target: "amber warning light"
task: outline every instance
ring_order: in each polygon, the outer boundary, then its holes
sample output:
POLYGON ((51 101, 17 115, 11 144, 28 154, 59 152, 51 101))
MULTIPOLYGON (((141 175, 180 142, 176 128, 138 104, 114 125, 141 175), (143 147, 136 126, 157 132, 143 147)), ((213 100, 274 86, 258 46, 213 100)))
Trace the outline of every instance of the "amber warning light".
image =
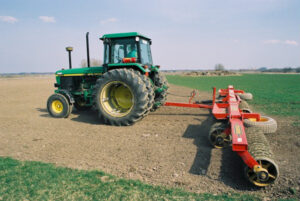
POLYGON ((136 63, 136 60, 138 60, 134 57, 130 58, 123 58, 122 61, 124 63, 136 63))

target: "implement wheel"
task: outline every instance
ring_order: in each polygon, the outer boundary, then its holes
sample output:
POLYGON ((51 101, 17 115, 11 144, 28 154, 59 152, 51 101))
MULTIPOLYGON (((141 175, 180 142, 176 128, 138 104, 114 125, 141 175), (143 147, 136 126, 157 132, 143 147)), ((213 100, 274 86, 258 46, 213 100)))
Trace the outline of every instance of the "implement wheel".
POLYGON ((279 172, 278 167, 274 161, 268 158, 264 157, 256 159, 259 164, 259 167, 254 167, 256 168, 251 169, 248 167, 245 168, 245 175, 249 182, 250 182, 256 186, 260 187, 264 187, 274 183, 275 181, 279 176, 279 172))
POLYGON ((252 113, 252 109, 251 111, 249 104, 244 100, 240 100, 242 101, 239 103, 239 109, 244 113, 252 113))
POLYGON ((70 107, 69 103, 67 99, 64 95, 56 93, 50 96, 47 101, 47 109, 49 113, 52 117, 59 118, 67 118, 69 115, 71 111, 70 112, 70 107))
POLYGON ((94 94, 94 101, 98 110, 100 118, 104 119, 105 123, 113 125, 122 126, 130 125, 142 118, 147 109, 148 99, 148 92, 145 85, 137 73, 137 72, 126 69, 116 69, 108 72, 98 79, 95 87, 94 94))
POLYGON ((273 119, 269 117, 265 116, 261 116, 260 120, 258 121, 254 118, 244 119, 244 123, 245 127, 254 127, 259 128, 262 132, 267 134, 268 133, 275 133, 277 129, 277 122, 273 119))
POLYGON ((236 94, 239 95, 241 99, 246 100, 252 100, 253 99, 253 95, 250 93, 240 93, 236 94))
POLYGON ((232 141, 230 135, 228 135, 225 133, 227 126, 224 122, 216 122, 211 128, 209 132, 209 136, 208 137, 209 141, 213 147, 218 148, 222 148, 230 146, 232 141))

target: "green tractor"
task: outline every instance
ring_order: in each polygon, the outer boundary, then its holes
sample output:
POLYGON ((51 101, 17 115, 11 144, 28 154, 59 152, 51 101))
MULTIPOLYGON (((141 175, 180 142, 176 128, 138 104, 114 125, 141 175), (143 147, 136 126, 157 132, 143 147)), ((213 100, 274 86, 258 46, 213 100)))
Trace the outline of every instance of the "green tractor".
POLYGON ((72 69, 71 58, 72 47, 66 48, 69 53, 69 69, 63 69, 56 72, 55 93, 48 98, 47 105, 47 109, 50 115, 57 118, 67 118, 72 111, 73 106, 79 111, 93 108, 97 110, 100 118, 107 124, 122 126, 131 125, 146 116, 150 111, 154 111, 164 104, 166 98, 168 86, 166 79, 159 70, 160 66, 153 65, 151 51, 150 47, 151 43, 151 39, 136 32, 105 34, 100 38, 104 44, 104 56, 103 65, 98 67, 90 67, 89 50, 88 33, 86 34, 87 48, 87 67, 72 69))

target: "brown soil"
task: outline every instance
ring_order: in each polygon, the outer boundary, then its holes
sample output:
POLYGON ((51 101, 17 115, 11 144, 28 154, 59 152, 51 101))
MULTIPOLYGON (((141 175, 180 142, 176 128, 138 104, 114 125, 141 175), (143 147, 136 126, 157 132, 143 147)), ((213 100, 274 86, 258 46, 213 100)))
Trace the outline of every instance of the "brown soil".
MULTIPOLYGON (((253 193, 266 198, 282 197, 299 197, 300 175, 300 164, 299 160, 300 148, 299 130, 292 126, 292 119, 275 117, 279 125, 278 131, 274 134, 267 135, 280 169, 280 177, 277 184, 261 189, 254 187, 243 178, 243 162, 230 148, 224 149, 212 149, 207 139, 208 131, 212 123, 208 110, 202 109, 163 107, 132 126, 126 127, 116 127, 105 125, 97 119, 96 111, 77 112, 75 108, 68 119, 56 119, 49 116, 46 109, 47 98, 53 93, 55 80, 53 76, 43 76, 40 77, 0 78, 0 156, 8 156, 22 160, 30 160, 54 163, 59 166, 64 166, 81 169, 99 169, 111 174, 126 178, 142 180, 146 183, 171 187, 179 187, 192 192, 217 194, 224 193, 253 193)), ((190 89, 171 85, 170 91, 172 94, 189 95, 190 89)), ((186 102, 188 98, 169 95, 168 100, 186 102)), ((200 94, 202 99, 209 99, 212 95, 204 92, 200 94)))

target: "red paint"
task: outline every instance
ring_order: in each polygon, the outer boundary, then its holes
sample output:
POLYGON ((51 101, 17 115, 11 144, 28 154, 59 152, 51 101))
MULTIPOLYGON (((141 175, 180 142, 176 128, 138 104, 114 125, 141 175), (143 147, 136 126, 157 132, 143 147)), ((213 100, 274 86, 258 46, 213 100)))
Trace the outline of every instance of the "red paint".
POLYGON ((252 169, 252 167, 253 169, 255 165, 259 165, 258 163, 252 156, 248 151, 240 151, 236 153, 242 158, 244 162, 248 167, 252 169))
POLYGON ((122 59, 122 63, 136 63, 137 58, 133 57, 131 58, 124 58, 122 59))
POLYGON ((203 104, 187 103, 181 103, 171 102, 167 102, 163 105, 166 106, 171 106, 180 107, 195 108, 203 108, 212 109, 212 106, 210 105, 203 104))
POLYGON ((256 165, 258 165, 257 161, 254 159, 248 151, 248 144, 244 126, 243 120, 249 118, 255 118, 260 121, 260 114, 256 113, 244 113, 239 109, 239 105, 241 101, 240 97, 235 94, 238 93, 246 93, 242 90, 235 90, 230 84, 227 89, 219 89, 219 94, 224 97, 220 103, 216 103, 216 87, 213 88, 213 96, 212 105, 201 104, 191 103, 191 101, 195 95, 193 92, 188 103, 182 103, 166 102, 164 106, 188 107, 193 108, 203 108, 212 109, 212 113, 216 119, 221 120, 228 119, 230 127, 226 128, 225 133, 232 136, 232 150, 236 152, 243 160, 248 167, 252 168, 256 165))

